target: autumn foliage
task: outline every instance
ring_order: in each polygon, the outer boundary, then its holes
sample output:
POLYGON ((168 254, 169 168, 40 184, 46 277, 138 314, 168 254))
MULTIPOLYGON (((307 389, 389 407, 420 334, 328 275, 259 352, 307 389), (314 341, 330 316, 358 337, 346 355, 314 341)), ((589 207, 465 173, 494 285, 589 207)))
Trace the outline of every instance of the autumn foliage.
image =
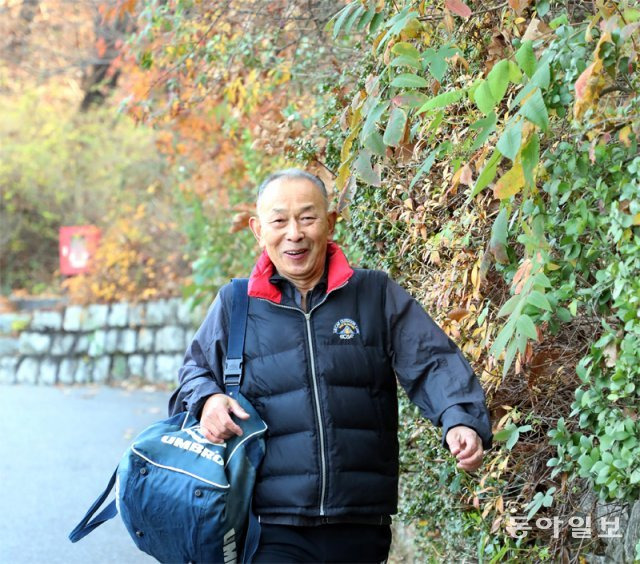
MULTIPOLYGON (((639 391, 640 197, 638 46, 640 11, 631 1, 566 2, 511 0, 506 2, 362 0, 332 2, 186 1, 147 3, 129 0, 101 7, 103 21, 134 20, 135 33, 119 47, 110 72, 118 73, 122 108, 142 126, 152 127, 155 147, 162 154, 169 185, 147 199, 150 182, 141 183, 134 199, 114 210, 91 276, 68 281, 68 289, 79 299, 147 298, 179 291, 207 301, 230 276, 246 275, 257 254, 246 224, 252 209, 255 186, 272 170, 288 165, 304 166, 327 180, 341 216, 337 234, 355 263, 387 270, 420 300, 471 360, 491 403, 496 443, 477 477, 460 473, 440 448, 438 435, 403 401, 401 517, 412 525, 415 561, 544 561, 561 557, 574 562, 605 550, 596 536, 577 542, 566 522, 573 514, 594 512, 595 503, 585 493, 622 504, 639 496, 640 428, 636 411, 639 391), (554 515, 564 519, 558 535, 538 528, 520 537, 515 516, 534 521, 554 515)), ((109 46, 96 36, 95 49, 106 54, 109 46)))

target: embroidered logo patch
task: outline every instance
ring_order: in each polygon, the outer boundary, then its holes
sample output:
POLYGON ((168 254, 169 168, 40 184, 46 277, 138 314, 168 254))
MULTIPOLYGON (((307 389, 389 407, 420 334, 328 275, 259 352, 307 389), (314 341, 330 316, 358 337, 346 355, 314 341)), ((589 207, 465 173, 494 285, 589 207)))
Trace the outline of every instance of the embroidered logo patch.
POLYGON ((351 339, 357 334, 359 334, 359 329, 357 323, 351 319, 347 318, 344 318, 337 321, 333 328, 333 333, 338 335, 342 339, 351 339))

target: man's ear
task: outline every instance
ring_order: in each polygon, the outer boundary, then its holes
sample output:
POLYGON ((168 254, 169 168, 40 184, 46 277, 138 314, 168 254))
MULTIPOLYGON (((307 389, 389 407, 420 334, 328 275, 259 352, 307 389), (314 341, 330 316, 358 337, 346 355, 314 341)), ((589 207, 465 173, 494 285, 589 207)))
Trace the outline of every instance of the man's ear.
POLYGON ((331 240, 334 234, 336 222, 337 220, 337 212, 333 211, 329 211, 327 215, 327 219, 329 228, 329 232, 328 239, 331 240))
POLYGON ((252 216, 249 220, 249 225, 251 230, 260 246, 260 247, 264 248, 264 245, 262 241, 261 232, 261 225, 260 221, 258 217, 252 216))

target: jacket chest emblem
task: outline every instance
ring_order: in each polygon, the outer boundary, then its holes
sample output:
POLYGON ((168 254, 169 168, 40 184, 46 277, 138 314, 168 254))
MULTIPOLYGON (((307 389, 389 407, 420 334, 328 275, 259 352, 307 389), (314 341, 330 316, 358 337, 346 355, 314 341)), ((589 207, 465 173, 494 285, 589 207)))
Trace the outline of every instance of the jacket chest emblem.
POLYGON ((333 333, 338 335, 340 339, 346 340, 351 339, 356 335, 360 333, 357 323, 353 320, 348 318, 344 318, 335 323, 333 329, 333 333))

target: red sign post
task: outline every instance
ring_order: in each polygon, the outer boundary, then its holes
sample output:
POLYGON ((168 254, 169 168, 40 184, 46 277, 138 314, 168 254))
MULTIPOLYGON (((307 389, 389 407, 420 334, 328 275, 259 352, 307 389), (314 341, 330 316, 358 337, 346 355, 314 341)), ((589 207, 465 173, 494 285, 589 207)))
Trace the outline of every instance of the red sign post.
POLYGON ((59 244, 60 272, 64 275, 71 275, 85 273, 89 270, 90 262, 96 251, 101 234, 100 229, 93 225, 83 225, 81 226, 65 226, 60 228, 59 233, 59 244))

